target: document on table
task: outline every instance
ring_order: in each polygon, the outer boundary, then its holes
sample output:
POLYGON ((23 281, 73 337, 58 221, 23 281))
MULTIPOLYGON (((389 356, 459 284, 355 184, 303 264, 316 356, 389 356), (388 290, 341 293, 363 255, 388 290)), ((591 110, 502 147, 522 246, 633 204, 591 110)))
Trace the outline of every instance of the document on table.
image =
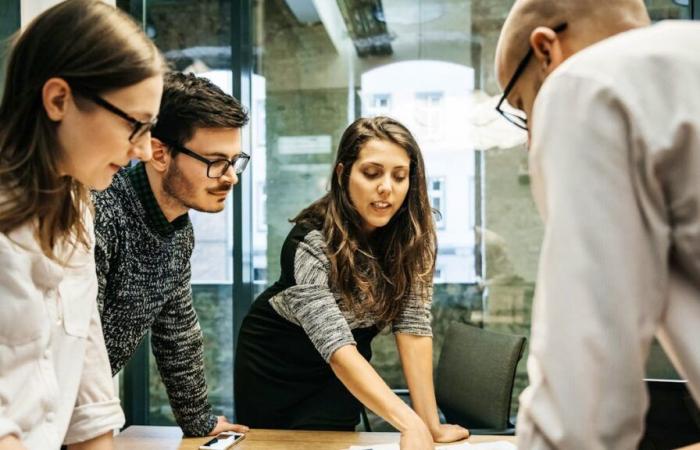
MULTIPOLYGON (((434 450, 517 450, 515 445, 506 441, 494 441, 496 442, 477 443, 473 444, 467 443, 448 445, 436 446, 434 450)), ((367 446, 352 446, 347 450, 400 450, 399 443, 393 443, 391 444, 378 444, 367 446)))

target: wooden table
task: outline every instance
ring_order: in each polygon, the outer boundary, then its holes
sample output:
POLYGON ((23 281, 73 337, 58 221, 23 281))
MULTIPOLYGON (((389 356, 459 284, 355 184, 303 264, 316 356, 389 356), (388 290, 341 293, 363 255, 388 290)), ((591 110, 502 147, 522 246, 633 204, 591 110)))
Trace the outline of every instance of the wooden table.
MULTIPOLYGON (((270 430, 255 429, 250 431, 241 443, 232 448, 236 450, 344 450, 353 445, 363 445, 399 442, 399 433, 337 432, 270 430)), ((115 450, 197 450, 199 446, 211 438, 183 438, 179 427, 131 426, 115 437, 115 450)), ((506 436, 473 436, 467 442, 474 443, 504 440, 515 443, 515 438, 506 436)))

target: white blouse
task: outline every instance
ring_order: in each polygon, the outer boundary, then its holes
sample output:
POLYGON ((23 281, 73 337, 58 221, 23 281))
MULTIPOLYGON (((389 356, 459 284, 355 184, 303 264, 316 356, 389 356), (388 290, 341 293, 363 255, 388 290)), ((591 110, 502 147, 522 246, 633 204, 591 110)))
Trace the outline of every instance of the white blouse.
MULTIPOLYGON (((71 254, 66 248, 57 253, 69 257, 68 264, 63 266, 45 256, 33 234, 33 226, 25 225, 7 234, 0 233, 0 437, 15 434, 28 449, 58 449, 61 445, 84 441, 98 436, 123 425, 124 417, 113 383, 96 302, 97 287, 93 247, 88 250, 79 247, 71 254)), ((88 220, 91 243, 94 239, 91 216, 88 220)))

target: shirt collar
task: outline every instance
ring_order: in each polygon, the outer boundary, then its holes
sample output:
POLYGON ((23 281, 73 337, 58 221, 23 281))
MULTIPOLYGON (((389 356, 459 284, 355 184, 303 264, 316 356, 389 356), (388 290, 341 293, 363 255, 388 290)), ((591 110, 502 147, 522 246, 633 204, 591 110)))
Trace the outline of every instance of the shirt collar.
POLYGON ((163 237, 169 236, 186 226, 189 222, 189 218, 187 213, 180 216, 169 222, 162 211, 152 191, 146 171, 144 162, 140 162, 128 170, 127 175, 129 180, 143 206, 146 216, 146 220, 151 229, 163 237))

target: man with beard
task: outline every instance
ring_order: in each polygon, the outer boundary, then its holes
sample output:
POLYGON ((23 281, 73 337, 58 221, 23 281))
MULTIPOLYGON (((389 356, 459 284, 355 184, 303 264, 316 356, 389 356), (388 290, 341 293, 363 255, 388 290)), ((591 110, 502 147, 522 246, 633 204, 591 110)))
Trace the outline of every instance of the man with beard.
POLYGON ((154 154, 151 160, 120 171, 109 189, 94 195, 96 214, 95 226, 96 242, 95 255, 98 279, 98 299, 106 344, 113 374, 117 373, 127 362, 147 332, 151 330, 151 346, 176 419, 186 435, 196 436, 215 435, 223 431, 247 431, 246 427, 229 423, 224 416, 215 416, 208 401, 203 359, 203 337, 192 301, 190 256, 195 242, 188 211, 220 212, 224 208, 226 197, 247 165, 249 156, 241 152, 241 129, 248 121, 247 114, 239 102, 205 79, 190 74, 172 73, 166 75, 158 125, 152 131, 151 144, 154 154))

